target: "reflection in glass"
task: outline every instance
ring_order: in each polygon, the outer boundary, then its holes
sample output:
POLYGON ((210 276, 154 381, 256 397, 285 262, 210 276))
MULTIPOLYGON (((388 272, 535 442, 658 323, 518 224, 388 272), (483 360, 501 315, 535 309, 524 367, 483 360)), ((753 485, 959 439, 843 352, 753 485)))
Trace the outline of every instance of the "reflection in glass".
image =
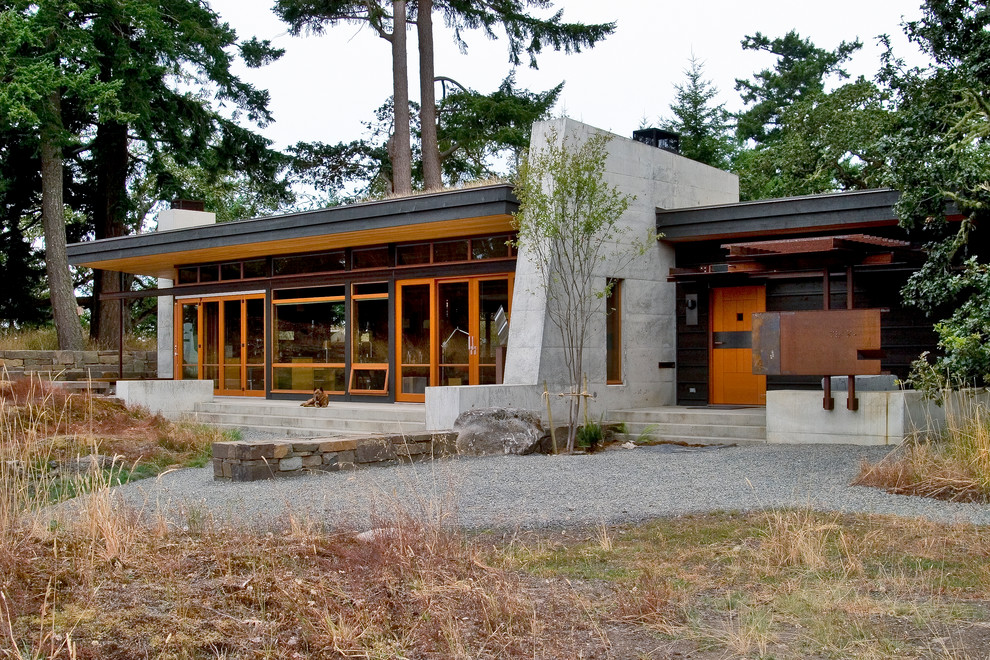
POLYGON ((352 329, 353 345, 352 362, 357 363, 388 363, 389 335, 388 298, 381 299, 367 299, 355 300, 353 305, 353 324, 352 329))
POLYGON ((385 391, 387 372, 385 369, 377 369, 352 367, 352 377, 351 390, 378 391, 385 391))
POLYGON ((431 336, 430 319, 431 285, 428 283, 401 285, 401 308, 399 316, 401 320, 399 356, 399 375, 402 394, 423 394, 429 384, 431 353, 431 336))
POLYGON ((273 355, 275 363, 303 362, 308 363, 343 363, 345 355, 345 306, 342 300, 326 302, 293 303, 275 305, 275 325, 273 335, 273 355))
POLYGON ((469 282, 448 282, 438 284, 437 289, 439 351, 440 351, 440 385, 453 385, 468 384, 470 344, 469 323, 469 282))
POLYGON ((206 301, 202 303, 204 310, 203 333, 204 355, 203 359, 205 380, 213 380, 215 389, 220 389, 219 374, 220 336, 220 305, 219 301, 206 301))
POLYGON ((430 263, 431 255, 431 243, 419 243, 413 244, 400 245, 396 247, 396 266, 427 264, 430 263))
POLYGON ((363 249, 356 249, 352 250, 352 267, 355 269, 380 268, 386 268, 391 266, 388 247, 379 247, 363 249))
POLYGON ((273 271, 274 276, 306 273, 342 271, 346 269, 346 255, 344 250, 325 253, 288 257, 278 257, 273 259, 273 271))
POLYGON ((455 241, 434 242, 434 263, 440 263, 458 261, 466 261, 469 255, 468 248, 468 240, 459 240, 455 241))
POLYGON ((504 336, 506 329, 500 327, 499 320, 504 317, 508 309, 508 281, 504 279, 497 280, 483 280, 479 282, 479 363, 484 364, 494 364, 496 360, 495 349, 502 344, 499 334, 500 329, 504 336), (501 308, 503 314, 498 314, 501 308))
POLYGON ((232 263, 227 263, 221 264, 221 280, 235 280, 241 278, 241 266, 240 262, 234 262, 232 263))
POLYGON ((187 375, 187 368, 183 368, 183 379, 198 378, 199 347, 198 322, 198 304, 183 304, 182 309, 182 352, 181 363, 192 367, 192 376, 187 375))
POLYGON ((224 379, 223 390, 241 390, 241 384, 241 300, 227 300, 222 302, 224 315, 223 328, 223 347, 224 379))
POLYGON ((507 235, 493 237, 477 238, 471 240, 472 259, 477 260, 484 259, 505 258, 509 256, 508 240, 511 238, 507 235))
POLYGON ((249 365, 264 365, 264 298, 247 299, 246 340, 246 360, 249 365))
POLYGON ((310 392, 317 387, 323 387, 325 392, 340 393, 345 392, 345 380, 344 369, 342 365, 338 367, 273 367, 274 389, 279 390, 299 390, 310 392))

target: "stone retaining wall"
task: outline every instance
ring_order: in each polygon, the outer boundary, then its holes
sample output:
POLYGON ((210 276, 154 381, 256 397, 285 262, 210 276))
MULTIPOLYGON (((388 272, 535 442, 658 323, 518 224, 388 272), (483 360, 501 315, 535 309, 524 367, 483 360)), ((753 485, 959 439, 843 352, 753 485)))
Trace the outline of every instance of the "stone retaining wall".
MULTIPOLYGON (((94 351, 8 350, 0 352, 0 373, 6 369, 7 377, 24 376, 35 376, 46 379, 63 381, 84 380, 88 378, 101 379, 118 377, 119 354, 116 350, 94 351)), ((124 352, 124 379, 157 378, 157 351, 131 350, 124 352)))
POLYGON ((376 464, 391 464, 403 461, 422 460, 454 453, 456 433, 424 433, 409 435, 396 435, 354 438, 340 438, 286 439, 252 442, 245 441, 213 443, 212 450, 215 480, 229 479, 236 482, 247 482, 319 471, 330 471, 376 464))

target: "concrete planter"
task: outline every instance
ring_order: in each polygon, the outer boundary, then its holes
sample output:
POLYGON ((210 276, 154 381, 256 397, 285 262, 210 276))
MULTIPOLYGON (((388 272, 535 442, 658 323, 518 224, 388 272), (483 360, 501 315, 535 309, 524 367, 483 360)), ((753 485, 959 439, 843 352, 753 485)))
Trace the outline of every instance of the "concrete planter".
POLYGON ((973 390, 951 393, 943 408, 916 391, 858 391, 859 411, 846 410, 846 392, 833 392, 836 408, 830 412, 822 408, 823 393, 819 391, 776 390, 767 392, 767 443, 787 443, 794 444, 817 443, 821 444, 894 445, 920 433, 938 432, 945 424, 947 407, 950 412, 965 411, 967 407, 976 404, 987 405, 990 401, 986 392, 973 390))

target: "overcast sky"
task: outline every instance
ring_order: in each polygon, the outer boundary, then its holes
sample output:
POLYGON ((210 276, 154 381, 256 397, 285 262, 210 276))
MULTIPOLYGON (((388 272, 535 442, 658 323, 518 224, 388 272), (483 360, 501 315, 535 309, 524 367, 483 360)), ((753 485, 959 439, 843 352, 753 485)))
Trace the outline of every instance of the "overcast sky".
MULTIPOLYGON (((875 37, 885 33, 892 36, 896 52, 913 64, 923 60, 903 36, 901 21, 919 18, 920 0, 832 0, 828 3, 788 0, 709 0, 702 2, 664 2, 649 0, 558 0, 554 5, 565 10, 566 20, 585 22, 617 21, 616 33, 594 48, 572 56, 547 51, 539 58, 539 71, 524 65, 517 70, 517 85, 538 92, 566 81, 557 113, 624 135, 668 112, 674 93, 673 84, 681 82, 691 52, 705 63, 705 75, 719 88, 730 109, 741 109, 734 82, 772 64, 772 55, 741 51, 740 39, 758 31, 775 38, 794 28, 821 48, 833 49, 843 40, 861 39, 864 46, 847 68, 850 74, 872 77, 878 66, 880 50, 875 37)), ((363 124, 391 93, 390 44, 357 25, 341 25, 320 36, 292 37, 271 11, 273 0, 209 0, 214 9, 243 37, 258 36, 287 51, 281 60, 259 70, 241 70, 243 78, 269 91, 276 122, 263 131, 280 148, 299 141, 345 142, 363 136, 363 124)), ((436 25, 436 74, 450 77, 482 93, 492 92, 510 70, 505 41, 490 41, 481 33, 467 33, 468 52, 461 54, 440 22, 436 25)), ((409 34, 410 98, 419 99, 415 32, 409 34)))

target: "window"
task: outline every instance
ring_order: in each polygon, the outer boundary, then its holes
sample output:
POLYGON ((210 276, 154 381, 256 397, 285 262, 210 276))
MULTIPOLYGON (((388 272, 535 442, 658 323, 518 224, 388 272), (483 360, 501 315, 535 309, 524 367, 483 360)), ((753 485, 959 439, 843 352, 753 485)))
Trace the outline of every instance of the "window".
POLYGON ((352 289, 351 364, 350 391, 354 393, 367 394, 387 394, 388 384, 388 367, 390 347, 389 343, 391 330, 390 324, 388 282, 354 284, 352 289))
POLYGON ((608 283, 608 289, 605 302, 606 320, 606 379, 608 384, 619 384, 623 382, 622 377, 621 350, 622 346, 621 337, 621 302, 622 280, 609 278, 608 283))
POLYGON ((329 393, 343 394, 346 388, 345 377, 345 305, 342 286, 311 289, 282 290, 274 292, 273 363, 273 391, 311 392, 319 386, 329 393))

